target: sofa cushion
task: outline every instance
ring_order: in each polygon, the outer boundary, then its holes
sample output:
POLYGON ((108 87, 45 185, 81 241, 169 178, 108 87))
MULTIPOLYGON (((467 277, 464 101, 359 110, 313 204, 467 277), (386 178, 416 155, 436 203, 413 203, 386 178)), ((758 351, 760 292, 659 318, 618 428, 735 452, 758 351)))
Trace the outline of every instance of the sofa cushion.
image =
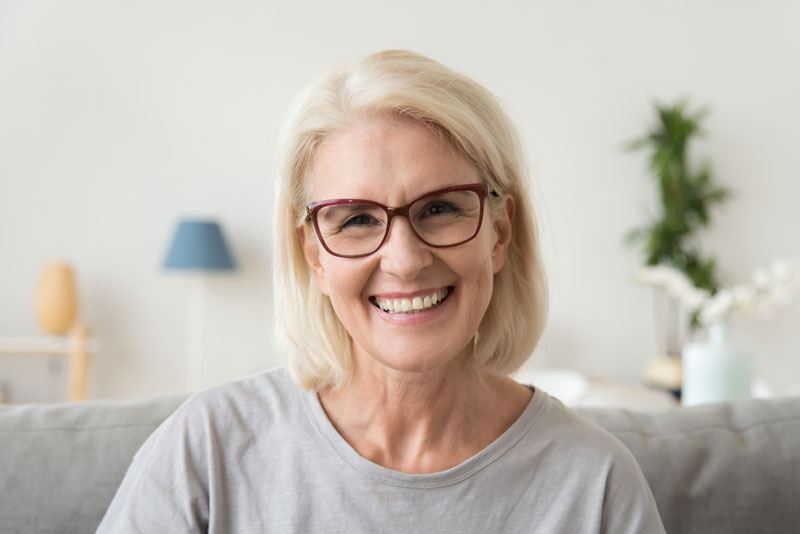
POLYGON ((682 533, 743 533, 768 532, 772 534, 800 532, 800 397, 767 400, 746 400, 730 403, 681 408, 659 413, 637 412, 602 409, 581 409, 582 413, 623 441, 637 459, 653 492, 667 532, 682 533))
POLYGON ((185 397, 163 397, 132 401, 96 401, 83 403, 44 405, 0 405, 0 496, 0 530, 6 534, 26 533, 87 533, 94 532, 123 477, 135 453, 143 442, 164 419, 177 408, 185 397))
MULTIPOLYGON (((673 533, 779 533, 800 532, 800 406, 800 397, 765 401, 755 400, 671 410, 657 413, 585 408, 579 411, 615 435, 628 446, 638 460, 651 487, 667 531, 673 533)), ((136 451, 153 430, 183 401, 185 397, 165 397, 126 401, 95 401, 75 404, 0 406, 0 530, 4 533, 87 533, 95 531, 136 451)))

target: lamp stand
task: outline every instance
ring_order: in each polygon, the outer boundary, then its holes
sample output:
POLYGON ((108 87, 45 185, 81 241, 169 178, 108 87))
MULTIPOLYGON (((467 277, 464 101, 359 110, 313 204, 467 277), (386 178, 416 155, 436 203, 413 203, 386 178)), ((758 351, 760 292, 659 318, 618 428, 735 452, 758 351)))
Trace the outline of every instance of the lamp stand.
POLYGON ((204 377, 203 352, 203 337, 205 276, 202 272, 191 273, 191 283, 189 305, 188 338, 187 385, 190 392, 196 392, 202 389, 204 377))

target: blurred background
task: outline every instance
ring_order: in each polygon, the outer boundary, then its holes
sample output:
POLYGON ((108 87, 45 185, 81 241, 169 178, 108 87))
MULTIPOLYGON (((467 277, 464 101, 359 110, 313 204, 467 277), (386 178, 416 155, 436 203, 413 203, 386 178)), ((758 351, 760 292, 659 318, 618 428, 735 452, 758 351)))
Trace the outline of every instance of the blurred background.
MULTIPOLYGON (((626 143, 644 134, 654 121, 653 103, 689 98, 692 105, 709 107, 704 140, 692 148, 692 156, 710 160, 715 181, 736 192, 699 239, 706 254, 717 258, 719 278, 734 283, 777 257, 800 258, 800 133, 800 4, 790 1, 642 0, 493 2, 409 0, 391 3, 360 0, 321 1, 28 1, 0 0, 0 335, 8 339, 46 336, 37 320, 37 289, 44 266, 59 261, 72 266, 79 300, 78 314, 94 342, 88 373, 88 398, 131 397, 187 391, 187 353, 199 347, 204 365, 195 385, 206 387, 282 363, 272 344, 272 326, 270 237, 274 146, 283 117, 294 96, 322 71, 337 62, 389 48, 413 49, 477 79, 501 98, 522 133, 530 161, 551 292, 550 322, 533 359, 534 364, 635 382, 658 351, 652 289, 635 284, 632 276, 644 260, 640 251, 624 246, 623 236, 658 211, 657 189, 645 153, 625 152, 626 143), (178 222, 187 218, 218 221, 237 269, 196 278, 164 267, 178 222)), ((800 381, 800 304, 796 302, 768 320, 747 320, 736 326, 739 339, 754 355, 757 376, 776 392, 800 381)), ((5 355, 0 358, 0 382, 7 398, 19 402, 67 399, 66 362, 60 358, 5 355)))

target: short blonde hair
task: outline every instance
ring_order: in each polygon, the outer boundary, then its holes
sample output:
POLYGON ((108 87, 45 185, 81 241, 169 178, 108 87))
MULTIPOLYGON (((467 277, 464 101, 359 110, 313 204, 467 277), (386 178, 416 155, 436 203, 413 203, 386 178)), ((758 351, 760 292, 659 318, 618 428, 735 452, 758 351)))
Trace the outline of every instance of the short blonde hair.
POLYGON ((493 296, 477 331, 472 359, 474 369, 505 375, 518 369, 534 350, 544 328, 547 314, 547 287, 539 243, 538 228, 526 180, 523 153, 515 128, 495 97, 477 82, 417 53, 405 51, 385 51, 339 67, 318 79, 297 98, 284 127, 279 148, 274 217, 274 256, 273 289, 278 336, 283 340, 290 372, 302 388, 320 390, 343 385, 352 372, 352 339, 336 315, 329 298, 320 291, 304 254, 297 230, 306 223, 305 206, 309 201, 307 178, 317 149, 326 138, 359 119, 385 113, 405 117, 432 128, 472 164, 499 197, 488 196, 491 214, 496 217, 510 195, 516 205, 511 240, 504 268, 494 276, 493 296))

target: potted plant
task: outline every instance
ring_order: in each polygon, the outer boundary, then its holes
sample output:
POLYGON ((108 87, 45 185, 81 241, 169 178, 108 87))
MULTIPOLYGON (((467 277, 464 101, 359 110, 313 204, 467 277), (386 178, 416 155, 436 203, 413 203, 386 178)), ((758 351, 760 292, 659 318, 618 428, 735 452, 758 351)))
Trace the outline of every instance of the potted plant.
MULTIPOLYGON (((702 256, 697 241, 697 231, 710 225, 712 208, 725 202, 731 195, 730 189, 713 184, 710 164, 706 161, 694 166, 688 161, 688 150, 691 143, 702 135, 702 124, 708 110, 689 111, 687 101, 680 101, 673 105, 655 104, 657 119, 646 134, 630 143, 627 149, 633 151, 644 150, 648 152, 650 170, 657 184, 660 202, 659 211, 651 220, 629 232, 625 239, 629 245, 638 246, 643 254, 645 266, 667 265, 684 273, 693 286, 714 295, 719 287, 715 272, 715 259, 702 256)), ((647 373, 650 380, 676 392, 680 387, 680 366, 676 362, 681 350, 681 310, 678 302, 664 292, 655 295, 657 333, 661 354, 655 369, 647 373), (664 360, 665 355, 674 361, 664 360)), ((699 324, 697 314, 693 312, 689 326, 693 328, 699 324)))
POLYGON ((695 287, 682 271, 666 265, 643 267, 637 272, 637 281, 664 291, 671 297, 679 301, 708 331, 708 341, 685 344, 682 353, 682 400, 684 404, 694 404, 723 401, 747 397, 751 394, 754 367, 751 353, 739 346, 731 336, 730 327, 738 315, 748 315, 771 316, 779 306, 788 304, 800 290, 800 260, 774 259, 768 268, 759 268, 754 271, 749 282, 728 285, 719 289, 713 296, 706 290, 695 287))

